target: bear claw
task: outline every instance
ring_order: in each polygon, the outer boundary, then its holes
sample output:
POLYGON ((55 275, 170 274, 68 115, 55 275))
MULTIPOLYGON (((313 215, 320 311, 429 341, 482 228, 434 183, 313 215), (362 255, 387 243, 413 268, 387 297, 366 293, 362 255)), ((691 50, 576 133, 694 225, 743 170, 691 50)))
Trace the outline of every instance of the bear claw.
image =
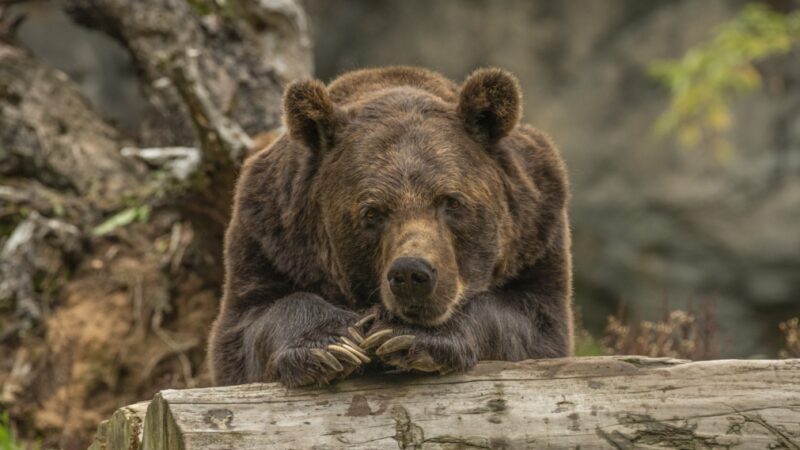
POLYGON ((390 329, 384 329, 371 334, 365 338, 365 340, 361 343, 361 347, 367 350, 377 346, 385 341, 394 331, 390 329))
POLYGON ((370 359, 361 347, 351 341, 345 337, 341 337, 342 342, 345 344, 341 345, 353 353, 364 363, 370 362, 370 359))
POLYGON ((315 348, 310 350, 316 359, 336 372, 340 372, 344 370, 344 368, 340 362, 332 354, 327 351, 320 349, 315 348))
POLYGON ((438 371, 444 373, 441 366, 435 362, 431 356, 427 352, 423 352, 410 361, 408 365, 412 369, 424 372, 436 372, 438 371))
POLYGON ((367 315, 358 320, 354 325, 357 328, 361 328, 368 323, 376 319, 377 318, 377 314, 375 313, 371 313, 367 315))
POLYGON ((312 375, 306 375, 301 378, 295 381, 292 385, 300 386, 304 386, 308 385, 313 384, 317 381, 316 380, 312 375))
POLYGON ((360 365, 362 363, 362 359, 358 357, 356 353, 343 345, 331 344, 326 347, 330 352, 343 357, 347 359, 351 362, 356 365, 360 365))
POLYGON ((356 344, 345 336, 341 336, 340 339, 342 343, 346 344, 347 348, 348 346, 350 350, 353 350, 359 353, 363 353, 363 350, 358 346, 360 345, 356 344))
POLYGON ((353 327, 348 327, 347 330, 348 332, 355 341, 359 344, 363 343, 364 339, 364 336, 358 331, 353 327))
POLYGON ((383 356, 392 353, 410 348, 416 337, 412 335, 401 335, 399 336, 393 337, 382 344, 376 351, 376 355, 383 356))

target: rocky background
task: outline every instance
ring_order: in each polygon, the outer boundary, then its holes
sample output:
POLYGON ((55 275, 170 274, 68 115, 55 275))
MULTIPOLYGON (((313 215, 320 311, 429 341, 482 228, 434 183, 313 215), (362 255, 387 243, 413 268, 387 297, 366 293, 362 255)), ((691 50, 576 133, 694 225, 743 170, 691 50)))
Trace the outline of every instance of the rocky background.
POLYGON ((281 125, 281 91, 291 79, 309 76, 312 62, 305 13, 294 1, 70 0, 47 2, 16 0, 0 4, 0 448, 17 447, 6 439, 8 428, 29 442, 39 440, 43 448, 86 449, 98 424, 120 406, 151 397, 161 389, 207 385, 206 338, 220 298, 222 237, 230 212, 233 184, 243 158, 281 125))
MULTIPOLYGON (((646 73, 654 60, 679 57, 688 49, 707 39, 715 27, 734 16, 746 2, 734 0, 639 1, 635 0, 575 1, 445 1, 401 0, 382 1, 307 1, 312 26, 316 75, 327 81, 344 71, 358 67, 393 64, 415 64, 432 67, 459 81, 477 67, 495 65, 514 71, 524 89, 525 120, 552 135, 565 156, 571 176, 576 302, 582 307, 585 324, 597 333, 621 303, 638 318, 661 318, 663 310, 713 304, 720 329, 721 357, 774 356, 780 337, 776 324, 800 313, 800 51, 764 62, 758 67, 764 79, 764 90, 735 103, 733 130, 729 138, 734 150, 725 162, 705 148, 681 149, 673 141, 654 138, 653 124, 666 107, 669 93, 646 73)), ((772 7, 786 11, 800 6, 796 1, 771 2, 772 7)))
MULTIPOLYGON (((269 139, 279 122, 279 95, 287 80, 312 74, 326 81, 349 69, 390 64, 413 64, 431 67, 459 81, 477 67, 497 65, 517 73, 525 93, 525 120, 552 135, 563 151, 571 173, 576 299, 588 329, 599 336, 609 315, 623 307, 630 318, 656 319, 675 308, 714 308, 722 357, 775 357, 780 345, 779 322, 800 314, 800 51, 759 63, 764 89, 735 102, 731 157, 723 160, 704 147, 687 149, 653 135, 653 123, 668 105, 669 93, 646 72, 652 61, 680 56, 741 10, 744 0, 575 1, 403 0, 70 0, 46 2, 0 0, 0 371, 0 412, 8 411, 25 436, 42 436, 46 448, 85 448, 97 423, 120 405, 151 397, 158 389, 206 384, 205 334, 216 311, 221 277, 220 242, 228 211, 231 184, 242 156, 269 139)), ((797 0, 773 0, 769 5, 785 12, 799 8, 797 0)))

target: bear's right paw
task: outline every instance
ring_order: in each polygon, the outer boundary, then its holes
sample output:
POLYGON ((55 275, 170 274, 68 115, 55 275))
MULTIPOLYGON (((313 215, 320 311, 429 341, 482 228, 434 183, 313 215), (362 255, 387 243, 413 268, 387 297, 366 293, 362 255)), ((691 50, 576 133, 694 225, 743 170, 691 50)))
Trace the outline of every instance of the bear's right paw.
POLYGON ((268 370, 270 374, 269 378, 278 380, 288 387, 293 387, 309 385, 325 385, 334 380, 346 377, 370 361, 369 357, 354 341, 359 342, 364 338, 354 330, 350 332, 351 338, 343 336, 334 336, 331 343, 311 346, 288 347, 278 351, 273 357, 268 370))

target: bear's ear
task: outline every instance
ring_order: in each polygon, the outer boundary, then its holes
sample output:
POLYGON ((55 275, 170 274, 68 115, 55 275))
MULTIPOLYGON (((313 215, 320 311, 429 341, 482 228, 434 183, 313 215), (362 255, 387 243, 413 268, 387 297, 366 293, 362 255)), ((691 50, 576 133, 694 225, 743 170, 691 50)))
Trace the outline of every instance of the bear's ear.
POLYGON ((493 68, 475 70, 462 85, 457 111, 468 132, 479 141, 485 144, 492 144, 509 134, 517 124, 521 115, 521 92, 517 79, 512 75, 504 70, 493 68))
POLYGON ((301 142, 314 151, 324 151, 332 145, 335 125, 335 108, 323 83, 316 80, 295 81, 287 87, 284 97, 284 118, 291 138, 301 142))

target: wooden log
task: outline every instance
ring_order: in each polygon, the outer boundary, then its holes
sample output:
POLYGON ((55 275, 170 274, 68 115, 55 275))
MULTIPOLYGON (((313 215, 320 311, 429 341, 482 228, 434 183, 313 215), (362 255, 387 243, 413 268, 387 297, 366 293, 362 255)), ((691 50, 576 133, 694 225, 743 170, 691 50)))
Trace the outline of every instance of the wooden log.
MULTIPOLYGON (((579 448, 584 449, 673 448, 688 449, 725 448, 773 448, 800 449, 800 360, 728 360, 693 362, 672 359, 620 356, 588 358, 572 358, 518 362, 483 362, 467 374, 443 376, 403 375, 370 375, 319 388, 288 389, 276 383, 198 389, 161 391, 149 405, 144 422, 142 449, 306 449, 356 448, 361 449, 456 449, 579 448)), ((138 449, 125 439, 108 440, 104 449, 138 449)), ((114 415, 117 420, 141 423, 141 408, 138 414, 114 415)), ((108 424, 100 431, 110 434, 108 424)))
POLYGON ((145 415, 150 402, 142 402, 123 407, 117 410, 110 419, 105 421, 100 424, 94 441, 89 448, 89 450, 121 449, 128 450, 137 450, 141 449, 142 438, 145 415))

